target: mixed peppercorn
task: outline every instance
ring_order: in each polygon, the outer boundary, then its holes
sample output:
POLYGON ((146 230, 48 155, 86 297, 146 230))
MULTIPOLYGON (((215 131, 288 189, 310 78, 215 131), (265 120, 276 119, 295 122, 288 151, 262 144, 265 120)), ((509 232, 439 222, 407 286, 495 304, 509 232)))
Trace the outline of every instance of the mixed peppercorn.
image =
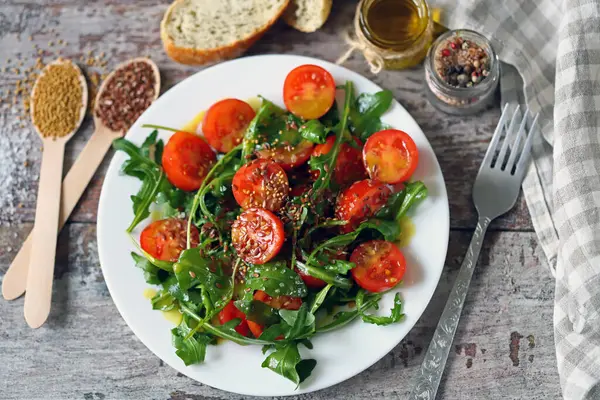
POLYGON ((453 87, 472 87, 482 82, 489 74, 489 62, 490 58, 487 52, 483 48, 473 41, 465 39, 459 36, 453 36, 439 46, 435 58, 435 70, 442 80, 453 87))

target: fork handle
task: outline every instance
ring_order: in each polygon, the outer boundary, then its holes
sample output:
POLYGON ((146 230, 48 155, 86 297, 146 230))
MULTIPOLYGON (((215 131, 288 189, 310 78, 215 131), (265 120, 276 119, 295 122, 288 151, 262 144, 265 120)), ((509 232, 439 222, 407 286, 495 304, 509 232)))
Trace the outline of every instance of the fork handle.
POLYGON ((451 292, 421 366, 420 370, 417 375, 409 400, 434 400, 442 377, 447 359, 453 342, 475 266, 479 256, 484 236, 491 220, 489 217, 480 217, 470 244, 451 292))

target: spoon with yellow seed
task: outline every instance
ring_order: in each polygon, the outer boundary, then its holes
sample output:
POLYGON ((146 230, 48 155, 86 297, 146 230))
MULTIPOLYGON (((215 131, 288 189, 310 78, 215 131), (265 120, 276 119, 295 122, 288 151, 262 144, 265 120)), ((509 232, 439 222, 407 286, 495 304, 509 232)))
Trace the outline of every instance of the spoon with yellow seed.
POLYGON ((58 59, 45 67, 40 74, 32 90, 30 104, 30 113, 34 127, 43 143, 43 152, 40 170, 35 222, 29 263, 24 310, 25 319, 30 327, 38 328, 47 320, 50 310, 57 240, 61 194, 62 176, 65 146, 81 125, 87 107, 88 93, 86 81, 80 69, 69 60, 58 59))

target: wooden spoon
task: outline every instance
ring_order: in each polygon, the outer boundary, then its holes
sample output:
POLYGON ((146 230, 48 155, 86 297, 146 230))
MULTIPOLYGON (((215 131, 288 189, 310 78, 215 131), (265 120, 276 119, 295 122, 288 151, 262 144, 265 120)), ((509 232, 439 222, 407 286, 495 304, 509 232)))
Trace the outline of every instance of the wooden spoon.
POLYGON ((33 231, 32 250, 30 254, 27 287, 28 294, 25 299, 24 312, 27 323, 34 328, 41 326, 47 318, 50 308, 53 275, 55 260, 58 223, 59 218, 61 191, 61 184, 65 145, 78 129, 85 115, 87 106, 88 96, 86 80, 81 71, 76 65, 67 60, 58 59, 44 68, 32 89, 31 116, 35 129, 43 143, 43 152, 40 170, 35 223, 33 231), (35 93, 42 78, 47 74, 49 69, 58 65, 69 65, 77 70, 82 93, 81 104, 78 121, 71 132, 61 137, 50 137, 48 132, 42 132, 35 118, 35 93))
MULTIPOLYGON (((115 132, 106 127, 94 111, 94 120, 95 128, 94 132, 70 169, 63 181, 61 205, 58 231, 60 231, 79 200, 110 147, 113 140, 122 136, 122 132, 115 132)), ((31 233, 19 251, 6 273, 2 285, 2 293, 5 299, 10 300, 16 299, 25 292, 29 265, 29 259, 33 237, 31 233)), ((111 80, 116 70, 120 69, 134 62, 146 62, 153 68, 155 81, 154 100, 158 97, 160 90, 160 73, 155 63, 146 58, 136 58, 120 64, 104 81, 97 94, 95 105, 99 104, 99 99, 105 88, 107 82, 111 80)))

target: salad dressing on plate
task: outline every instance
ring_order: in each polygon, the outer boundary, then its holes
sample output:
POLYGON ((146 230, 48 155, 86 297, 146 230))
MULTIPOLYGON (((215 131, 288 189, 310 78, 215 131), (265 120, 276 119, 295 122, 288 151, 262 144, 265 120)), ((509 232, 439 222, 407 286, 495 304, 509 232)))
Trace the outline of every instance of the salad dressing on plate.
MULTIPOLYGON (((176 309, 168 311, 161 311, 164 318, 176 325, 180 324, 182 320, 182 314, 176 309)), ((150 288, 146 288, 143 293, 143 296, 147 299, 151 300, 157 293, 156 289, 150 288)))
POLYGON ((397 243, 399 247, 403 248, 409 245, 412 238, 416 232, 416 226, 408 216, 404 216, 399 220, 400 228, 400 238, 397 243))

